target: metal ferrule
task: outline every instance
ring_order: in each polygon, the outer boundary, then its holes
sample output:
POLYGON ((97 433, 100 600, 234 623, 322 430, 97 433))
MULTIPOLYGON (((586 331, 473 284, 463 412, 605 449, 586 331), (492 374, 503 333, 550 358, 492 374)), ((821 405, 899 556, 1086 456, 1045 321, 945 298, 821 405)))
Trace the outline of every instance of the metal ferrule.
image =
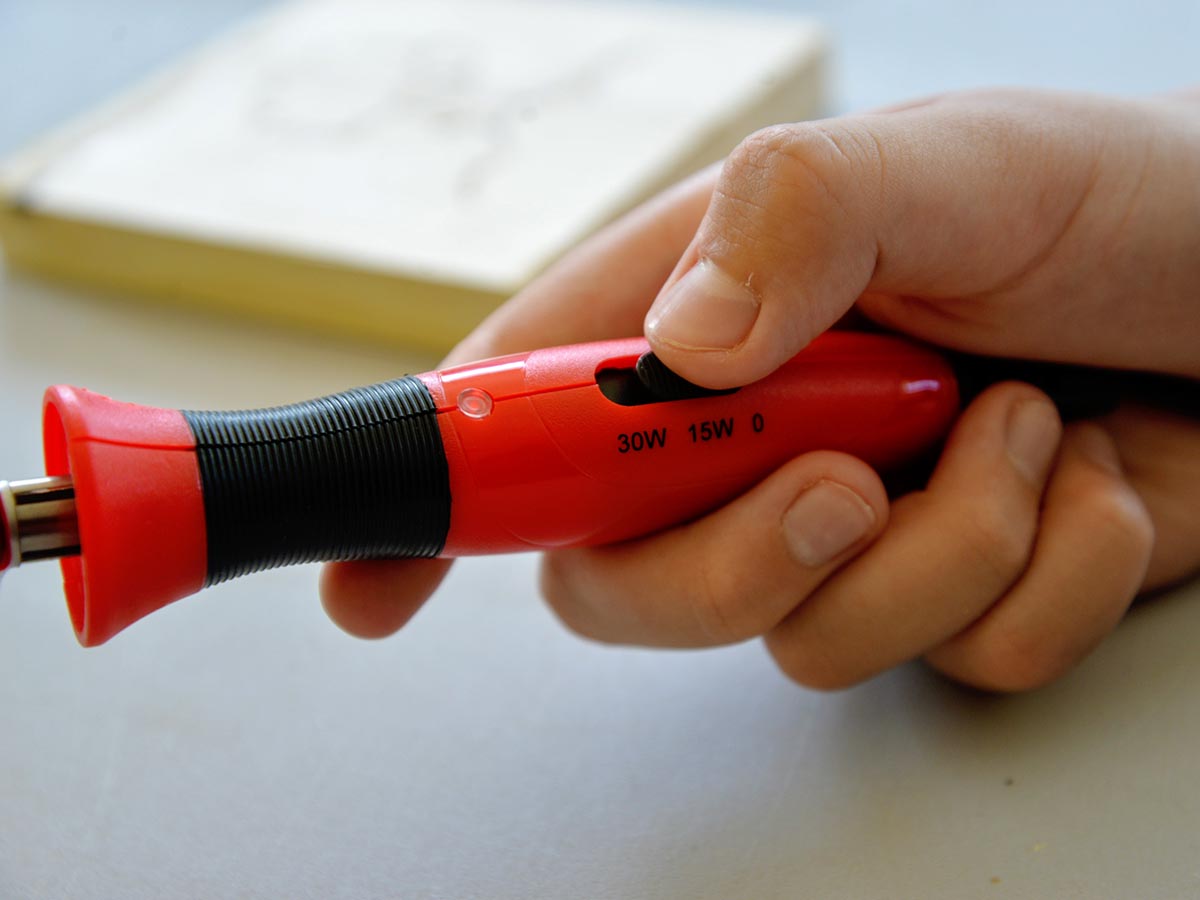
POLYGON ((31 561, 77 555, 81 552, 72 479, 66 475, 9 482, 0 481, 0 507, 8 524, 12 566, 31 561))

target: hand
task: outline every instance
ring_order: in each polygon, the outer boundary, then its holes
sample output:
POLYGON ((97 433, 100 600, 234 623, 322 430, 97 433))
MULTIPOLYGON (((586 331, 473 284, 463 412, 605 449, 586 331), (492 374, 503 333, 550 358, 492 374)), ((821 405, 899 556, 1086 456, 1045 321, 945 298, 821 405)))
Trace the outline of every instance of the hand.
MULTIPOLYGON (((693 381, 717 388, 762 378, 849 311, 937 344, 975 352, 1200 375, 1200 222, 1195 185, 1200 184, 1200 104, 1184 96, 1138 102, 1030 92, 988 92, 946 96, 875 114, 767 129, 745 140, 724 164, 682 183, 586 242, 484 323, 451 357, 458 361, 537 347, 630 334, 642 326, 664 362, 693 381)), ((783 670, 801 683, 827 689, 850 684, 918 656, 954 678, 993 690, 1029 689, 1063 674, 1113 628, 1137 593, 1182 579, 1200 568, 1200 425, 1138 408, 1063 430, 1048 399, 1027 385, 992 387, 964 412, 926 489, 889 502, 877 475, 857 459, 824 451, 798 457, 741 498, 697 522, 629 544, 546 554, 542 590, 568 627, 602 641, 701 647, 762 636, 783 670)), ((328 566, 321 587, 329 615, 351 633, 381 637, 402 625, 439 584, 448 562, 379 561, 328 566)))

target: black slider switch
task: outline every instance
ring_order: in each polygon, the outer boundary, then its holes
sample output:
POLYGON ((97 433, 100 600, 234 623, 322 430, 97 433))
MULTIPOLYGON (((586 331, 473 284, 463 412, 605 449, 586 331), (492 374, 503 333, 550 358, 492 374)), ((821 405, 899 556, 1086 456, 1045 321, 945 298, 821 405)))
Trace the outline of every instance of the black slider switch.
POLYGON ((636 373, 639 380, 655 401, 667 401, 726 395, 736 392, 737 388, 723 389, 710 389, 694 384, 667 368, 653 352, 647 352, 640 357, 636 364, 636 373))

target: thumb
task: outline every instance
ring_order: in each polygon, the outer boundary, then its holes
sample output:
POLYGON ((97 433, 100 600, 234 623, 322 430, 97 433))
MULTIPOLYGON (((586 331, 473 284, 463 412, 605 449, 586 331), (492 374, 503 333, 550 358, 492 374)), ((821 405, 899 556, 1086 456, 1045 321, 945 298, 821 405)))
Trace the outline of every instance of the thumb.
POLYGON ((747 137, 726 160, 698 232, 645 318, 647 336, 665 364, 690 380, 709 387, 739 386, 767 375, 840 318, 866 290, 937 297, 970 296, 998 287, 1046 254, 1078 211, 1095 167, 1096 130, 1086 116, 1065 128, 1052 95, 997 93, 935 99, 891 112, 771 127, 747 137))

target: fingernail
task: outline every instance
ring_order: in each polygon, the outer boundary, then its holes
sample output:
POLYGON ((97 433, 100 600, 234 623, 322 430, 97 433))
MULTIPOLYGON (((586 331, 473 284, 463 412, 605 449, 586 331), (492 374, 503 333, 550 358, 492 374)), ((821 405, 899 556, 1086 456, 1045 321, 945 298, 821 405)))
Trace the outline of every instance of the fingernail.
POLYGON ((876 516, 872 507, 853 491, 837 483, 821 481, 805 491, 793 503, 783 517, 785 538, 791 555, 799 564, 813 568, 824 566, 865 537, 875 525, 876 516))
POLYGON ((733 278, 709 260, 701 260, 686 273, 665 293, 657 298, 648 313, 646 327, 649 334, 657 340, 685 349, 700 350, 728 350, 738 345, 748 336, 758 316, 761 303, 746 284, 733 278))
POLYGON ((1049 402, 1039 399, 1020 402, 1010 412, 1007 427, 1007 453, 1014 466, 1033 484, 1041 484, 1044 480, 1055 455, 1061 435, 1062 426, 1056 410, 1049 402))

